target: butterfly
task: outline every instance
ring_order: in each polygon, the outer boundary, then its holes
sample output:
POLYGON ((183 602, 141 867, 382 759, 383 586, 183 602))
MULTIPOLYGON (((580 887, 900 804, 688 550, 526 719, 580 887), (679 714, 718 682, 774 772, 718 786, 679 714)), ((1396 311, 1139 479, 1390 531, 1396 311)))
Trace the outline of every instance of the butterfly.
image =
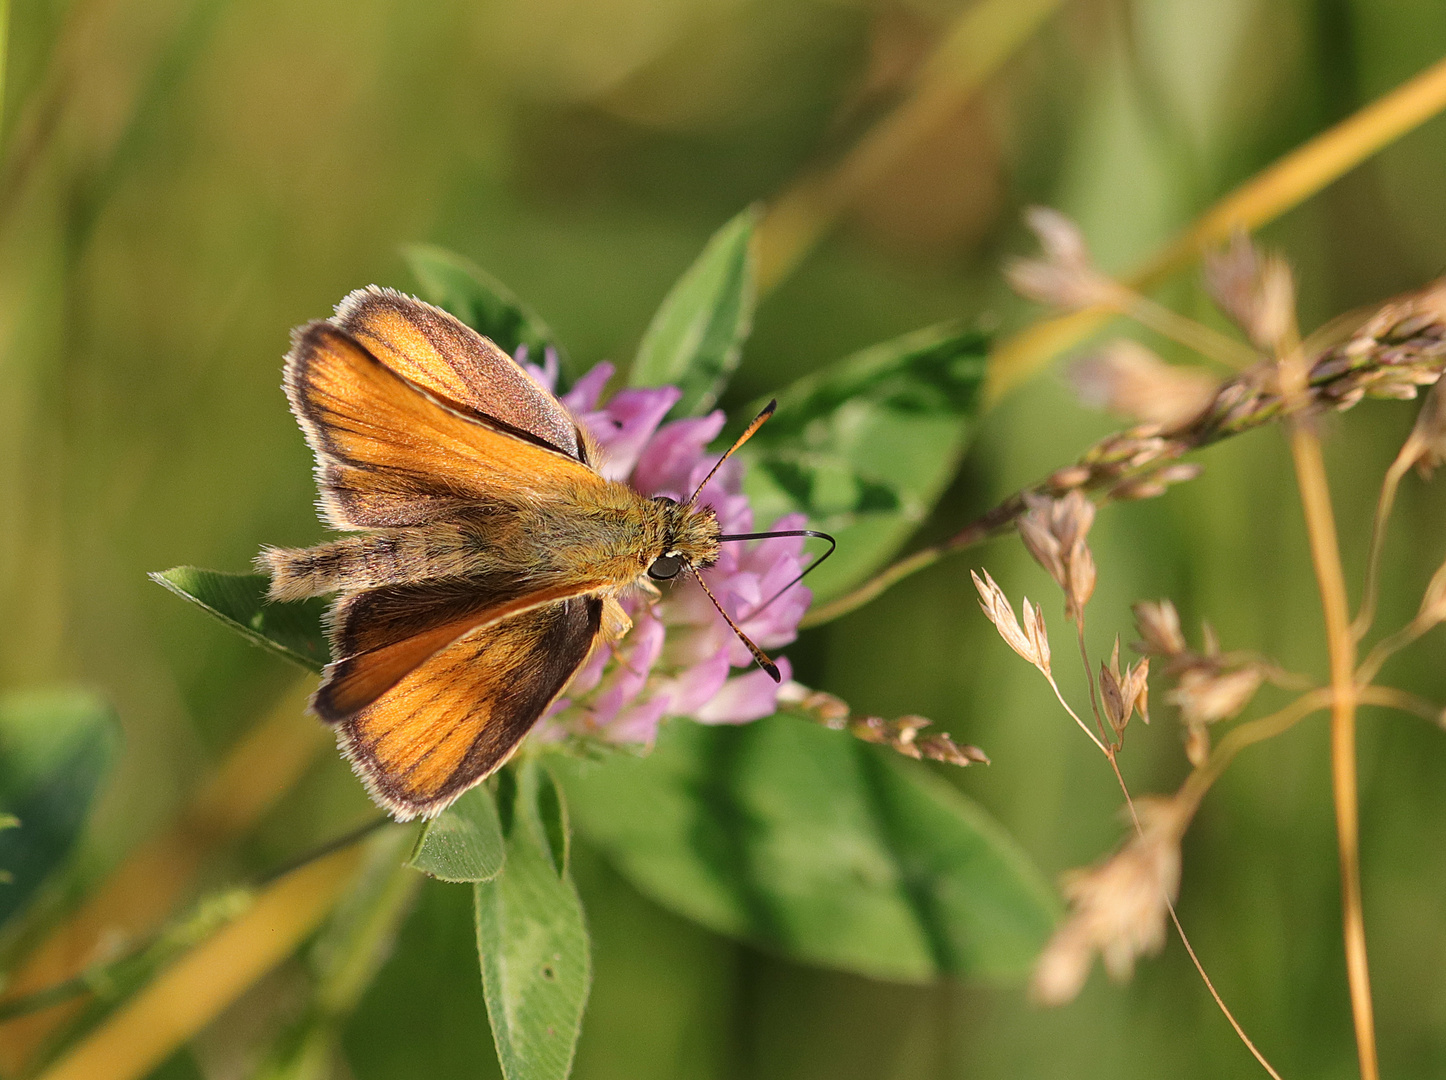
MULTIPOLYGON (((352 535, 307 549, 265 548, 257 559, 275 601, 336 593, 326 624, 332 654, 310 708, 336 731, 339 747, 375 801, 399 820, 432 816, 504 764, 593 651, 617 643, 632 625, 619 599, 630 594, 661 595, 655 583, 692 575, 775 682, 779 670, 724 612, 698 572, 715 564, 722 542, 776 535, 823 535, 808 531, 724 536, 713 509, 690 500, 645 496, 597 472, 598 449, 567 409, 500 348, 446 312, 393 290, 371 286, 346 296, 332 319, 297 328, 284 364, 284 391, 314 456, 319 515, 325 524, 352 535)), ((772 413, 770 403, 719 461, 726 460, 772 413)))

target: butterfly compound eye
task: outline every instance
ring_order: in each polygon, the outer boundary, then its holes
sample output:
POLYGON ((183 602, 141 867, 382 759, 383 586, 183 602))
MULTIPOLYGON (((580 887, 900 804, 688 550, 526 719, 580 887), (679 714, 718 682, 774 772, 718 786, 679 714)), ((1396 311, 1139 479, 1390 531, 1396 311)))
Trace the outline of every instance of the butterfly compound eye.
POLYGON ((654 560, 647 570, 648 576, 655 580, 671 580, 683 569, 684 561, 679 555, 664 555, 654 560))

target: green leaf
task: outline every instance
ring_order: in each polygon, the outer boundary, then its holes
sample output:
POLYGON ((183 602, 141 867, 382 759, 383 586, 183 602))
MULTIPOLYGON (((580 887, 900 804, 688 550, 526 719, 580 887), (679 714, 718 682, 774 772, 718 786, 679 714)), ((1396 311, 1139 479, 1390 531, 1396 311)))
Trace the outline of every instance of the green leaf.
POLYGON ((944 974, 1010 978, 1026 972, 1058 917, 1054 894, 1007 834, 976 805, 922 767, 794 717, 779 716, 742 727, 709 727, 677 720, 664 727, 653 754, 644 759, 616 758, 601 766, 574 762, 566 775, 576 825, 643 894, 705 926, 797 960, 887 979, 918 983, 944 974))
POLYGON ((404 249, 403 254, 420 287, 423 298, 449 312, 512 355, 524 343, 528 348, 530 362, 541 364, 546 348, 553 348, 562 362, 567 356, 550 327, 506 286, 466 258, 442 248, 428 245, 413 245, 404 249))
POLYGON ((63 689, 9 694, 0 699, 0 811, 9 826, 0 831, 0 923, 21 910, 44 879, 66 859, 79 836, 98 785, 112 763, 120 739, 114 711, 97 696, 81 690, 63 689))
POLYGON ((321 597, 293 602, 273 602, 266 598, 269 581, 264 575, 227 573, 192 567, 178 567, 167 571, 148 574, 151 579, 177 595, 193 603, 254 643, 278 654, 313 672, 319 672, 329 658, 329 649, 321 626, 328 602, 321 597))
POLYGON ((547 844, 547 851, 551 862, 558 875, 567 875, 570 843, 570 825, 568 821, 566 804, 561 790, 550 773, 544 771, 540 777, 537 804, 538 815, 547 844))
POLYGON ((504 838, 492 794, 485 785, 478 785, 464 794, 436 818, 426 824, 417 841, 408 864, 432 877, 451 882, 482 882, 496 877, 504 865, 504 838))
POLYGON ((925 329, 867 349, 792 385, 779 394, 777 411, 741 451, 749 463, 744 485, 760 527, 791 511, 806 514, 810 527, 833 533, 838 541, 837 553, 808 579, 819 600, 841 594, 882 564, 926 517, 957 470, 979 408, 988 344, 985 334, 953 326, 925 329))
POLYGON ((590 948, 580 900, 565 866, 557 866, 544 809, 548 799, 560 805, 560 796, 549 774, 531 761, 517 766, 512 809, 500 816, 508 823, 505 870, 497 878, 474 886, 477 941, 487 1008, 499 1059, 507 1080, 564 1080, 570 1070, 590 983, 590 948))
POLYGON ((715 233, 700 255, 669 292, 646 330, 630 373, 632 386, 675 385, 683 395, 672 411, 675 416, 698 415, 711 408, 739 363, 743 344, 751 329, 756 297, 755 263, 750 246, 757 214, 751 207, 732 219, 715 233))

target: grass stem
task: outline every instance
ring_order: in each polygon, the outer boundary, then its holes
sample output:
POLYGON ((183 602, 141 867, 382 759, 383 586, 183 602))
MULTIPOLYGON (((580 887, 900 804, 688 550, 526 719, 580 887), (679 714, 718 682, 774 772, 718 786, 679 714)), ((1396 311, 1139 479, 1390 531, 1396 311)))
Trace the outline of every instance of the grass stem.
POLYGON ((1379 1080, 1360 880, 1359 851, 1359 817, 1356 754, 1356 706, 1358 693, 1355 675, 1356 643, 1351 631, 1347 594, 1320 440, 1305 421, 1291 424, 1290 442, 1324 614, 1330 665, 1332 787, 1337 829, 1342 896, 1342 918, 1347 971, 1361 1080, 1379 1080))
MULTIPOLYGON (((1164 897, 1167 910, 1177 934, 1188 954, 1194 967, 1215 1003, 1242 1043, 1273 1080, 1282 1080, 1280 1075, 1249 1037, 1226 1004, 1210 978, 1192 945, 1177 914, 1173 900, 1167 893, 1164 897)), ((1106 750, 1106 755, 1126 801, 1136 835, 1143 839, 1144 833, 1132 796, 1120 770, 1114 753, 1106 750)))
MULTIPOLYGON (((255 728, 244 735, 172 827, 137 848, 78 908, 14 966, 1 1003, 7 1003, 81 975, 94 960, 101 942, 109 939, 144 940, 170 916, 198 875, 205 859, 246 833, 298 780, 327 740, 323 729, 301 715, 309 688, 299 682, 255 728)), ((0 1027, 0 1066, 7 1075, 19 1074, 53 1032, 74 1014, 70 1006, 60 1004, 0 1027)))
POLYGON ((1374 620, 1378 600, 1380 568, 1386 532, 1400 482, 1419 455, 1419 448, 1414 439, 1409 438, 1388 470, 1383 481, 1374 517, 1361 603, 1357 615, 1350 628, 1352 639, 1358 644, 1368 631, 1374 620))
POLYGON ((260 978, 287 957, 320 923, 331 910, 362 863, 364 849, 352 845, 285 876, 264 890, 247 912, 181 958, 41 1074, 38 1080, 137 1080, 152 1071, 260 978))

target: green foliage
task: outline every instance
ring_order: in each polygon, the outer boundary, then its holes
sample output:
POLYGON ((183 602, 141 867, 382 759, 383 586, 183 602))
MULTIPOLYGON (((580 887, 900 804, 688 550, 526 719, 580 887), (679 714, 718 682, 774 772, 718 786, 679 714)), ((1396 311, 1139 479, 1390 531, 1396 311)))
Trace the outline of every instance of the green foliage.
POLYGON ((461 883, 487 881, 497 876, 504 866, 505 843, 496 806, 491 792, 486 785, 479 785, 464 794, 436 818, 426 823, 418 838, 408 865, 440 880, 461 883))
POLYGON ((98 786, 110 768, 120 740, 115 713, 102 699, 82 690, 60 689, 10 694, 0 699, 0 875, 0 923, 21 911, 43 880, 63 863, 74 847, 98 786))
POLYGON ((94 1029, 119 1003, 154 979, 160 972, 225 925, 247 912, 255 898, 255 890, 248 887, 226 889, 203 897, 187 911, 172 920, 153 940, 136 950, 104 963, 97 963, 76 976, 0 1003, 0 1022, 80 998, 84 1007, 64 1024, 63 1033, 51 1049, 57 1050, 94 1029))
POLYGON ((314 672, 319 672, 328 659, 329 652, 322 628, 322 618, 328 603, 321 597, 292 602, 274 602, 267 599, 268 579, 261 574, 237 574, 183 566, 148 575, 151 579, 173 593, 194 604, 252 642, 314 672))
POLYGON ((515 354, 520 345, 527 345, 531 362, 541 364, 546 349, 553 348, 564 362, 566 355, 553 332, 542 319, 519 300, 512 291, 491 275, 463 257, 441 248, 428 245, 414 245, 403 250, 406 261, 419 283, 423 298, 449 312, 511 354, 515 354))
POLYGON ((673 416, 699 415, 712 407, 740 361, 743 345, 752 327, 756 295, 754 258, 751 243, 757 214, 751 207, 732 219, 715 233, 701 254, 667 294, 644 335, 630 373, 631 386, 676 385, 683 393, 671 412, 673 416))
POLYGON ((333 1075, 342 1027, 390 955, 399 926, 408 915, 422 879, 407 870, 399 858, 410 838, 408 829, 399 825, 388 825, 371 838, 366 866, 306 953, 306 969, 312 980, 310 1005, 304 1014, 281 1033, 260 1065, 251 1076, 251 1080, 329 1080, 333 1075))
POLYGON ((920 768, 803 720, 781 716, 736 728, 673 722, 664 729, 650 757, 571 766, 565 777, 579 828, 643 894, 711 928, 799 960, 887 979, 918 982, 948 975, 1011 976, 1024 971, 1055 921, 1053 894, 1011 839, 973 803, 920 768))
POLYGON ((411 874, 420 884, 415 907, 401 927, 393 951, 342 1030, 342 1044, 348 1067, 357 1080, 477 1080, 499 1076, 485 1019, 486 1005, 478 970, 472 897, 469 889, 411 874))
POLYGON ((556 834, 563 817, 561 797, 550 774, 532 761, 515 766, 515 782, 499 786, 499 796, 511 803, 502 813, 506 834, 506 869, 492 880, 474 885, 477 944, 488 1011, 500 1063, 507 1080, 563 1080, 569 1073, 591 979, 590 947, 581 905, 556 834))
POLYGON ((873 346, 793 384, 779 395, 777 411, 741 451, 749 463, 744 482, 758 522, 765 525, 790 512, 803 512, 811 527, 831 532, 838 541, 838 552, 808 580, 820 599, 845 591, 883 563, 925 518, 954 474, 973 430, 985 370, 988 338, 980 332, 942 325, 873 346))

